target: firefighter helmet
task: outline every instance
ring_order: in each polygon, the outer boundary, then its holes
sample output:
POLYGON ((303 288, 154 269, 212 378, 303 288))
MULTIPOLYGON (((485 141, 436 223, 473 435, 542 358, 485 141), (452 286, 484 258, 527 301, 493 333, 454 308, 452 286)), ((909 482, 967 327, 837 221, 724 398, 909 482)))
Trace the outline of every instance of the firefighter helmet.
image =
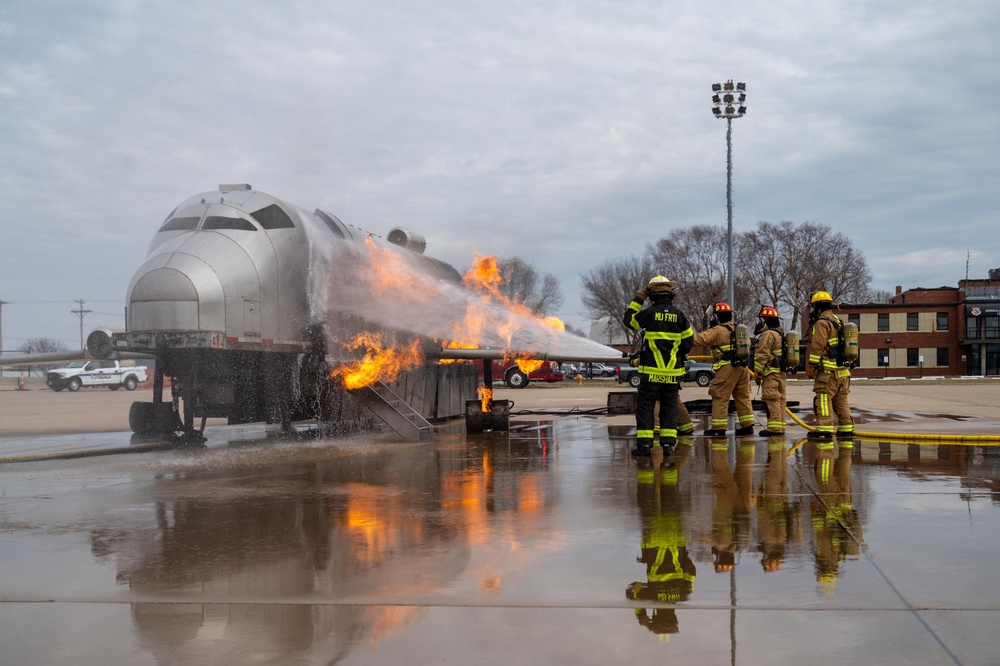
POLYGON ((772 306, 762 306, 762 307, 758 315, 761 318, 780 318, 778 311, 772 306))
POLYGON ((721 301, 714 304, 713 309, 715 313, 729 312, 730 313, 732 312, 732 308, 727 302, 721 301))
POLYGON ((650 293, 667 292, 673 292, 675 288, 675 283, 668 278, 660 275, 656 275, 647 283, 647 289, 650 293))
POLYGON ((833 298, 829 292, 823 291, 816 291, 812 296, 810 300, 810 304, 814 304, 818 302, 832 302, 833 298))

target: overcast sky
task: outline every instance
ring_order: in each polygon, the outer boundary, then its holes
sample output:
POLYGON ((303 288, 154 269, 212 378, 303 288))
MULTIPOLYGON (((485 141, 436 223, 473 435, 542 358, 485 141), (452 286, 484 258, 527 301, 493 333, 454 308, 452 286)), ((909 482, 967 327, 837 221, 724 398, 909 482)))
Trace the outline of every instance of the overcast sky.
POLYGON ((278 3, 6 0, 0 6, 0 290, 5 350, 42 335, 79 345, 75 298, 86 299, 85 333, 97 325, 120 327, 127 286, 159 224, 181 200, 224 183, 243 182, 310 210, 318 206, 378 235, 400 225, 425 235, 429 253, 465 271, 476 253, 521 257, 560 278, 566 304, 557 315, 578 328, 587 324, 580 298, 580 275, 607 260, 635 254, 676 227, 726 223, 725 122, 712 117, 710 85, 730 78, 747 83, 749 113, 733 123, 735 229, 750 230, 759 220, 825 223, 853 239, 871 263, 878 288, 955 285, 964 276, 983 277, 1000 263, 999 205, 1000 4, 994 0, 839 2, 652 2, 308 1, 278 3))

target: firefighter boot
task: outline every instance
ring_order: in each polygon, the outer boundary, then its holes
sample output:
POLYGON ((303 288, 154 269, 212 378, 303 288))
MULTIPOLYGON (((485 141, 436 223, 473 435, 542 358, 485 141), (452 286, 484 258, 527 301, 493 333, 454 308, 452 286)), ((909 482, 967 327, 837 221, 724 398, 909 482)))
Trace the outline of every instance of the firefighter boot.
POLYGON ((661 436, 660 443, 664 457, 672 455, 676 445, 676 438, 662 438, 661 436))
POLYGON ((750 435, 754 435, 754 426, 751 422, 749 425, 737 428, 735 431, 735 435, 739 436, 750 435))
POLYGON ((638 443, 631 451, 631 455, 636 456, 652 456, 652 445, 646 442, 638 443))
POLYGON ((833 432, 813 430, 808 432, 807 437, 810 440, 833 440, 833 432))
POLYGON ((707 429, 703 431, 703 435, 711 437, 722 437, 726 436, 726 429, 707 429))

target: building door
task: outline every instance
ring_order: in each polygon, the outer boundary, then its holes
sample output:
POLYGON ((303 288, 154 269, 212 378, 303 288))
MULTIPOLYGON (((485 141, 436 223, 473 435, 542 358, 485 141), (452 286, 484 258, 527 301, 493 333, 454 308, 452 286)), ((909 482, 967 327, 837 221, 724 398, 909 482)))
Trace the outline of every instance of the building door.
POLYGON ((994 375, 1000 375, 1000 344, 986 344, 986 360, 985 375, 989 376, 994 375))

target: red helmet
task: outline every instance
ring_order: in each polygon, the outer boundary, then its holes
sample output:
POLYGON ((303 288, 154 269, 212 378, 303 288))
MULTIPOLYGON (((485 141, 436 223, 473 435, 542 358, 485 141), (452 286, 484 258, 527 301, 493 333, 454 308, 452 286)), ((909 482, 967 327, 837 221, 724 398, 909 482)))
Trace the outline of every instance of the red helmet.
POLYGON ((732 312, 731 306, 727 302, 721 301, 716 303, 713 307, 716 313, 725 312, 732 312))
POLYGON ((757 316, 763 318, 767 317, 776 318, 780 318, 778 311, 772 306, 763 306, 757 316))

